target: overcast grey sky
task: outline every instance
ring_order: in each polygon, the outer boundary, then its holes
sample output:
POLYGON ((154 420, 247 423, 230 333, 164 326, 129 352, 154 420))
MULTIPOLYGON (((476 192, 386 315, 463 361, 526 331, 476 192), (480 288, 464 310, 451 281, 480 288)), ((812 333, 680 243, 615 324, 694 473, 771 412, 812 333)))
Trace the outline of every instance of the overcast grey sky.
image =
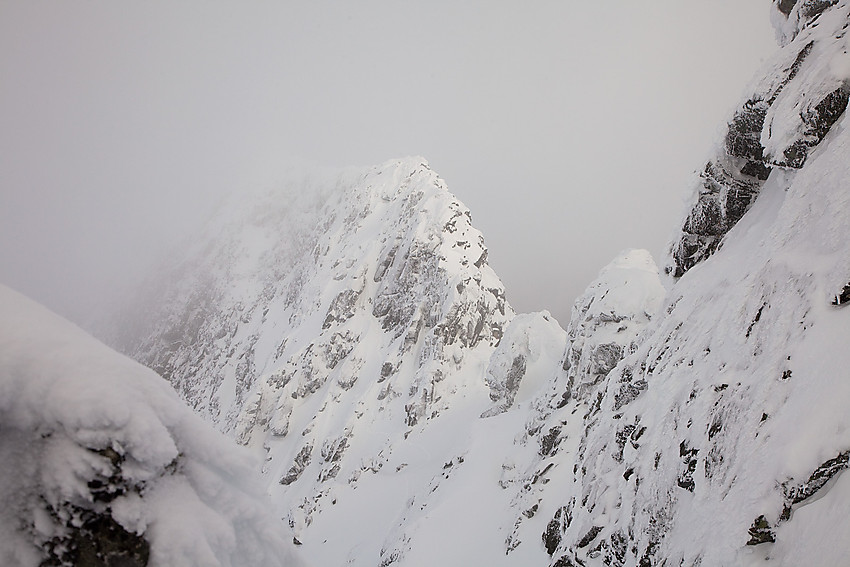
POLYGON ((519 311, 550 309, 565 326, 573 300, 617 252, 628 247, 647 247, 658 257, 679 221, 693 170, 699 169, 761 60, 776 49, 768 16, 769 0, 451 1, 115 1, 0 0, 0 280, 79 322, 112 289, 141 276, 163 249, 192 231, 224 192, 273 182, 292 158, 333 166, 374 164, 405 155, 423 155, 470 210, 490 249, 490 263, 505 282, 509 299, 519 311))

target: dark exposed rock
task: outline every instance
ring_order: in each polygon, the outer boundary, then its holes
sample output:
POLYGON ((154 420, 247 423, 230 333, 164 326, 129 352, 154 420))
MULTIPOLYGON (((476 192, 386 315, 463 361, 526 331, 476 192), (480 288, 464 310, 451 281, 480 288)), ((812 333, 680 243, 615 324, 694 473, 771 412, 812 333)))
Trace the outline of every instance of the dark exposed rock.
MULTIPOLYGON (((680 277, 689 269, 715 252, 721 244, 722 237, 740 220, 752 204, 769 172, 767 166, 756 166, 750 154, 761 152, 747 146, 748 140, 757 139, 756 134, 749 134, 743 129, 727 141, 727 145, 748 159, 742 166, 736 161, 724 158, 708 162, 700 175, 701 185, 697 201, 688 215, 682 229, 682 236, 671 252, 675 263, 671 273, 676 277, 680 277)), ((740 117, 741 122, 754 119, 740 117)))
POLYGON ((642 379, 632 380, 623 381, 620 386, 619 391, 615 394, 614 399, 613 411, 617 411, 636 399, 640 394, 640 393, 646 389, 648 385, 646 381, 642 379))
POLYGON ((557 448, 561 440, 560 436, 561 432, 561 427, 551 427, 548 433, 540 438, 540 447, 539 454, 542 456, 550 456, 557 448))
POLYGON ((629 424, 617 430, 616 437, 617 453, 613 456, 617 462, 623 462, 623 452, 627 439, 631 436, 635 429, 634 425, 629 424))
POLYGON ((850 299, 850 283, 846 284, 841 292, 833 297, 832 305, 837 306, 841 306, 847 303, 850 299))
POLYGON ((694 448, 690 448, 685 440, 680 443, 680 454, 684 467, 680 473, 677 483, 680 488, 693 492, 695 488, 695 483, 693 477, 698 462, 697 457, 699 450, 694 448))
POLYGON ((764 149, 761 144, 760 139, 766 116, 770 105, 766 101, 755 98, 747 101, 742 108, 736 112, 729 124, 725 140, 725 149, 729 155, 740 157, 759 163, 763 158, 764 149))
MULTIPOLYGON (((84 504, 60 503, 49 506, 46 511, 55 520, 64 523, 63 533, 54 537, 43 546, 48 555, 40 565, 44 567, 142 567, 147 565, 151 547, 143 534, 130 533, 112 517, 109 504, 120 496, 130 493, 140 494, 145 487, 131 483, 125 478, 122 470, 125 460, 124 454, 111 447, 102 449, 90 449, 107 462, 106 470, 110 473, 101 473, 87 482, 90 501, 84 504)), ((179 465, 176 460, 165 468, 165 474, 173 474, 179 465)))
POLYGON ((65 535, 52 539, 48 545, 48 557, 41 563, 41 567, 145 567, 148 563, 150 552, 150 545, 143 536, 129 532, 114 520, 108 512, 99 513, 72 507, 67 527, 68 531, 65 535))
MULTIPOLYGON (((800 8, 800 16, 803 21, 810 21, 818 16, 829 7, 838 3, 838 0, 805 0, 800 8)), ((783 0, 786 2, 789 0, 783 0)))
POLYGON ((785 487, 786 501, 791 505, 799 503, 811 497, 822 488, 831 479, 837 474, 848 468, 848 461, 850 461, 850 451, 846 451, 833 458, 821 464, 810 476, 806 482, 799 485, 789 487, 785 487))
POLYGON ((543 542, 548 554, 551 556, 556 552, 559 545, 560 545, 563 534, 566 529, 570 524, 572 520, 572 514, 570 510, 571 506, 563 506, 557 510, 555 514, 548 524, 546 530, 542 536, 543 542))
POLYGON ((772 169, 768 166, 761 162, 755 161, 748 161, 741 169, 741 173, 746 176, 755 178, 761 181, 766 181, 772 169))
POLYGON ((754 520, 753 525, 748 530, 750 538, 745 545, 753 546, 765 543, 772 543, 776 541, 774 532, 763 514, 754 520))
POLYGON ((311 461, 313 446, 310 444, 306 444, 299 452, 296 456, 293 464, 285 476, 278 482, 283 485, 288 485, 296 481, 301 475, 311 461))
POLYGON ((626 558, 628 539, 622 531, 612 533, 609 539, 610 543, 609 547, 610 551, 608 556, 606 559, 606 564, 612 567, 623 567, 626 558))
POLYGON ((529 509, 523 512, 523 514, 526 518, 530 519, 534 517, 534 516, 538 510, 539 506, 539 504, 535 504, 529 509))
POLYGON ((787 16, 789 15, 793 8, 796 4, 798 0, 779 0, 777 5, 780 11, 787 16))
POLYGON ((597 536, 601 532, 603 528, 600 526, 592 526, 588 531, 579 541, 576 547, 580 549, 588 546, 597 536))

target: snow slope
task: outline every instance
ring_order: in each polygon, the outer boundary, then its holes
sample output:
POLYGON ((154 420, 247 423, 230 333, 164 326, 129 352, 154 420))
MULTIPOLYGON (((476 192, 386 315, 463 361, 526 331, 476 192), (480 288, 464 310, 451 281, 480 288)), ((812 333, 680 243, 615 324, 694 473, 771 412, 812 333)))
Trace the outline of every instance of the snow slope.
POLYGON ((185 407, 168 383, 147 369, 103 345, 78 328, 8 288, 0 287, 0 497, 4 504, 0 512, 0 564, 27 566, 46 565, 117 565, 188 566, 295 565, 269 508, 252 460, 185 407))

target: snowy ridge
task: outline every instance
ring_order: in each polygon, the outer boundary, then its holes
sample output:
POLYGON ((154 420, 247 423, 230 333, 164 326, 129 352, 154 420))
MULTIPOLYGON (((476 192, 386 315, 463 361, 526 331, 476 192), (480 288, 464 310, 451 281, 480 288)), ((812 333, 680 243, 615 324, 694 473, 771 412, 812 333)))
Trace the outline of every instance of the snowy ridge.
POLYGON ((0 517, 0 562, 4 565, 146 565, 169 566, 294 565, 275 519, 271 515, 252 462, 181 403, 167 383, 151 371, 107 348, 68 322, 5 287, 0 287, 0 314, 4 323, 0 328, 0 453, 0 491, 4 504, 0 517))

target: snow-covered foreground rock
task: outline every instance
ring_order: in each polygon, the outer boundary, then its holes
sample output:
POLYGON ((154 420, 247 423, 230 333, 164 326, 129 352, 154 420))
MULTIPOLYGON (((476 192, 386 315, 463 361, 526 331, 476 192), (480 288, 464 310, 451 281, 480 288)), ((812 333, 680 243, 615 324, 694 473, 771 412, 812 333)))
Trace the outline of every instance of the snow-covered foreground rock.
POLYGON ((251 459, 184 406, 167 382, 148 369, 115 352, 66 321, 10 289, 0 286, 0 501, 0 564, 9 566, 68 565, 176 566, 294 566, 277 520, 271 513, 251 459))
POLYGON ((185 400, 222 430, 266 455, 263 471, 276 512, 288 520, 284 536, 301 542, 304 553, 319 565, 455 565, 652 566, 841 565, 850 554, 850 476, 849 352, 841 346, 850 333, 850 168, 850 131, 844 113, 850 93, 846 31, 850 17, 848 1, 778 0, 772 8, 782 46, 732 118, 722 144, 702 171, 682 229, 671 247, 666 290, 648 252, 627 250, 608 265, 576 303, 566 332, 546 313, 514 315, 467 210, 423 160, 412 158, 332 175, 297 179, 291 188, 231 204, 182 260, 124 320, 122 348, 169 378, 185 400))

